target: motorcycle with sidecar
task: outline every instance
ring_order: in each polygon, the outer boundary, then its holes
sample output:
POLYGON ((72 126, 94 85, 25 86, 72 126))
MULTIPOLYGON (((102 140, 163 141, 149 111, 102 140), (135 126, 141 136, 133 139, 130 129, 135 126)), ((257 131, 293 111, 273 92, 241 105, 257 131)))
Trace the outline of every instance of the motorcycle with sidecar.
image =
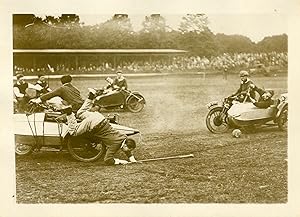
POLYGON ((287 93, 279 95, 279 98, 274 100, 274 104, 266 108, 258 108, 251 102, 246 102, 246 98, 250 96, 246 95, 244 102, 240 102, 236 100, 238 96, 233 98, 231 97, 225 98, 222 102, 216 101, 210 102, 207 106, 209 111, 206 117, 206 125, 209 131, 213 133, 222 133, 226 132, 230 128, 241 128, 247 130, 257 126, 264 125, 278 125, 280 130, 287 130, 288 120, 288 98, 287 93))
MULTIPOLYGON (((132 91, 121 88, 118 88, 110 90, 106 90, 105 88, 100 88, 102 89, 97 89, 97 96, 95 100, 94 105, 99 107, 99 110, 104 109, 110 110, 115 109, 127 109, 131 112, 136 113, 142 111, 145 106, 146 102, 144 97, 140 92, 136 91, 132 91)), ((107 78, 106 81, 108 80, 107 78)))
MULTIPOLYGON (((67 131, 66 117, 63 115, 48 104, 33 104, 31 108, 30 112, 22 114, 18 113, 13 115, 14 121, 15 149, 16 155, 28 155, 35 151, 39 151, 43 148, 50 148, 58 150, 68 150, 68 151, 74 159, 84 162, 90 162, 95 161, 103 157, 106 151, 105 145, 98 140, 97 141, 92 137, 84 134, 79 136, 70 136, 67 131)), ((136 134, 139 134, 139 130, 124 126, 118 124, 118 118, 115 114, 107 117, 112 127, 125 134, 129 137, 136 134)))

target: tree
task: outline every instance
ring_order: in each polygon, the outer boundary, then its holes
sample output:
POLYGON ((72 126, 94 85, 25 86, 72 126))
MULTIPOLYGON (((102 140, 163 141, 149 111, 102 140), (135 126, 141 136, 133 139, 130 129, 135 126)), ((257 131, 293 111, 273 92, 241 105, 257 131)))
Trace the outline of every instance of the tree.
POLYGON ((251 41, 248 37, 240 35, 231 35, 219 34, 220 33, 216 34, 215 38, 217 45, 219 48, 219 52, 222 53, 231 53, 250 52, 254 52, 255 50, 255 43, 251 41))
POLYGON ((180 48, 186 50, 190 51, 191 56, 192 55, 205 56, 209 56, 217 54, 218 49, 215 44, 214 38, 213 34, 208 27, 208 17, 204 14, 188 14, 183 17, 180 23, 179 30, 180 35, 178 38, 178 43, 180 48))
POLYGON ((101 24, 98 24, 95 29, 94 27, 92 37, 97 41, 96 46, 99 48, 129 48, 133 42, 132 40, 134 33, 132 25, 129 16, 126 14, 115 14, 113 17, 101 24))
POLYGON ((35 15, 33 14, 14 14, 13 17, 13 25, 16 26, 14 25, 19 25, 24 27, 26 25, 33 23, 34 19, 35 19, 35 15))
POLYGON ((288 46, 288 36, 285 34, 281 34, 283 35, 278 35, 266 37, 261 41, 257 43, 257 49, 261 52, 270 52, 274 51, 281 52, 287 52, 288 46))
POLYGON ((164 17, 163 17, 159 14, 151 14, 150 16, 146 16, 144 21, 142 23, 143 28, 140 30, 139 35, 138 34, 139 40, 138 47, 141 48, 165 48, 169 46, 170 42, 167 37, 168 33, 172 30, 166 25, 166 21, 164 17))
POLYGON ((182 20, 179 27, 179 31, 183 34, 192 32, 197 33, 205 32, 210 31, 208 27, 208 17, 204 14, 187 14, 186 16, 182 17, 182 20))
POLYGON ((143 28, 142 28, 141 32, 145 33, 158 32, 165 32, 168 30, 168 26, 166 24, 165 18, 163 17, 159 14, 151 14, 150 16, 146 16, 145 19, 142 24, 143 28))

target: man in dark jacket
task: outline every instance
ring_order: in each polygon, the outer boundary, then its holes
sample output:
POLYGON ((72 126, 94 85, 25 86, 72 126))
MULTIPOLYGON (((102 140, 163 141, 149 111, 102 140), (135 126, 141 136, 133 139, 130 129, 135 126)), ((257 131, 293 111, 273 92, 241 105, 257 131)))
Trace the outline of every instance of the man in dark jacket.
POLYGON ((252 99, 254 98, 249 97, 251 101, 256 107, 261 108, 267 108, 271 105, 274 104, 274 100, 272 100, 272 96, 274 95, 274 91, 270 90, 272 91, 266 91, 262 89, 258 88, 256 88, 257 92, 261 95, 260 96, 258 100, 252 99))
POLYGON ((26 80, 25 82, 24 75, 22 74, 17 74, 16 76, 17 80, 15 84, 13 85, 13 89, 14 95, 16 99, 18 110, 20 112, 25 112, 27 107, 27 105, 31 97, 33 97, 28 94, 28 89, 31 88, 31 89, 35 89, 35 86, 30 83, 29 84, 26 80))
MULTIPOLYGON (((239 73, 241 81, 241 83, 239 89, 233 94, 229 97, 238 97, 238 101, 243 102, 246 96, 248 89, 249 91, 250 97, 255 98, 255 88, 252 87, 255 87, 254 83, 249 78, 249 74, 248 72, 243 70, 239 73)), ((248 96, 246 100, 248 102, 250 102, 250 100, 248 96)))
POLYGON ((80 92, 78 88, 74 86, 71 82, 73 78, 69 75, 62 75, 61 80, 62 86, 59 87, 43 95, 34 102, 39 103, 48 100, 56 96, 58 96, 62 98, 67 105, 71 105, 74 112, 75 112, 80 108, 83 103, 83 100, 80 94, 80 92))
POLYGON ((43 75, 39 75, 38 78, 37 82, 36 82, 35 86, 37 90, 37 95, 39 96, 43 94, 45 94, 51 91, 51 89, 50 89, 48 84, 46 80, 46 77, 43 75))
POLYGON ((83 121, 78 123, 74 113, 73 114, 71 106, 63 108, 62 112, 67 114, 68 132, 71 136, 76 136, 86 134, 102 141, 107 148, 107 150, 104 159, 105 164, 108 165, 127 164, 128 161, 115 158, 114 159, 114 155, 120 150, 124 152, 128 158, 129 162, 137 162, 135 158, 132 153, 132 150, 137 146, 133 140, 127 139, 126 135, 121 133, 112 127, 109 122, 102 114, 98 112, 93 112, 89 110, 92 108, 93 100, 95 99, 96 91, 92 89, 89 89, 89 95, 81 107, 78 111, 76 116, 83 121))
POLYGON ((118 88, 119 89, 123 89, 127 90, 128 87, 126 79, 122 74, 122 71, 117 71, 117 76, 114 80, 113 82, 113 86, 118 88))

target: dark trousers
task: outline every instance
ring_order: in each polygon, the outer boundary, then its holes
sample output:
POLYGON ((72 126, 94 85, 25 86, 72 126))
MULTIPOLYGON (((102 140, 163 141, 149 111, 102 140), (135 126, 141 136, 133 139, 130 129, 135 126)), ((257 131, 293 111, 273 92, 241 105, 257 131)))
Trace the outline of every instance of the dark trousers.
POLYGON ((123 134, 113 128, 112 127, 107 120, 104 120, 105 123, 101 123, 92 130, 92 135, 98 139, 102 141, 107 148, 106 154, 103 161, 107 162, 111 161, 114 157, 115 153, 119 150, 121 146, 123 141, 126 139, 126 135, 123 134))

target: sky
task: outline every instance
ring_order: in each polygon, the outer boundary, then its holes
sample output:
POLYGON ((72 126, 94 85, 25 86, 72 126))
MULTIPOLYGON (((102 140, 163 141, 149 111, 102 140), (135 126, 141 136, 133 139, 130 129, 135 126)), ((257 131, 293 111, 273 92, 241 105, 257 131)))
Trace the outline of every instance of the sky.
MULTIPOLYGON (((271 14, 207 14, 209 22, 209 27, 213 33, 238 34, 246 36, 250 38, 253 42, 257 42, 261 40, 267 36, 277 35, 285 33, 287 34, 287 17, 276 13, 271 14)), ((111 18, 113 14, 90 15, 83 14, 79 14, 81 21, 87 25, 91 25, 103 22, 111 18)), ((181 20, 181 19, 184 14, 161 14, 166 20, 167 25, 175 29, 177 29, 181 20)), ((141 23, 143 22, 145 16, 150 14, 129 14, 129 17, 133 26, 134 30, 138 30, 142 27, 141 23)))

